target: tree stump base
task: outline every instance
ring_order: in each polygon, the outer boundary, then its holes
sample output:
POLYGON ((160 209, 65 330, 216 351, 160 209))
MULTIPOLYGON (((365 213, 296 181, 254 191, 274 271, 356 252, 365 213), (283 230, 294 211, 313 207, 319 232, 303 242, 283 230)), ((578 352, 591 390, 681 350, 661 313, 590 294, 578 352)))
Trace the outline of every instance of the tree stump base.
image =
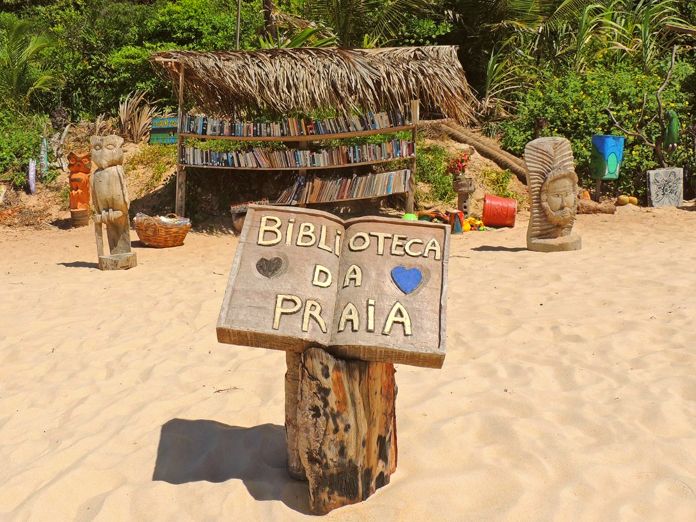
POLYGON ((288 372, 286 376, 286 420, 289 473, 296 478, 305 477, 309 484, 310 509, 313 514, 325 514, 336 508, 365 500, 379 488, 389 483, 390 476, 397 468, 397 450, 395 403, 396 389, 393 364, 338 359, 319 348, 311 348, 300 354, 287 354, 288 372))
POLYGON ((137 258, 135 252, 128 252, 130 253, 114 254, 110 255, 98 256, 98 266, 100 270, 126 270, 137 266, 137 258))

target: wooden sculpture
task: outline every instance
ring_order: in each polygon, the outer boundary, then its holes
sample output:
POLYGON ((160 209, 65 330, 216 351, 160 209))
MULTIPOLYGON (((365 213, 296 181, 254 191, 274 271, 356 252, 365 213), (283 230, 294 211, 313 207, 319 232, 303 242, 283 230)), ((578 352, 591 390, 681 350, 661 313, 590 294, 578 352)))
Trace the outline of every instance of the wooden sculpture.
POLYGON ((445 319, 449 225, 375 217, 365 217, 344 221, 331 214, 316 210, 250 205, 231 271, 217 327, 218 341, 238 346, 254 346, 286 351, 285 412, 289 473, 295 478, 308 481, 311 512, 322 515, 336 508, 362 501, 387 484, 397 467, 396 390, 394 363, 440 368, 445 358, 445 319))
POLYGON ((86 226, 89 222, 90 194, 90 184, 91 158, 89 153, 82 155, 78 155, 72 152, 68 156, 69 179, 70 193, 70 208, 72 225, 75 227, 86 226))
POLYGON ((531 213, 527 236, 527 246, 529 250, 545 252, 577 250, 581 249, 581 238, 572 232, 578 205, 578 179, 574 169, 574 159, 569 141, 559 137, 544 137, 532 141, 525 147, 525 160, 528 169, 527 182, 531 206, 531 213))
POLYGON ((90 140, 92 148, 91 156, 97 168, 91 179, 92 200, 94 212, 93 218, 99 259, 99 268, 103 270, 128 269, 137 265, 136 255, 131 251, 129 219, 128 215, 129 201, 123 166, 122 138, 115 135, 107 136, 93 136, 90 140), (103 225, 106 226, 110 255, 104 255, 103 248, 103 225))

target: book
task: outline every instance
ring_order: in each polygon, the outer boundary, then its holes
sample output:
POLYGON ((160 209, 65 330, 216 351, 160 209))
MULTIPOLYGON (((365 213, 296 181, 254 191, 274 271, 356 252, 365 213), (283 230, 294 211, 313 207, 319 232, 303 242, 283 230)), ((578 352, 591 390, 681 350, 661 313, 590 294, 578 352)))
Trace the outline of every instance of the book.
POLYGON ((182 125, 183 132, 207 136, 260 137, 275 137, 334 134, 381 129, 408 125, 411 120, 410 110, 395 110, 377 112, 370 111, 362 115, 354 114, 341 117, 311 120, 302 118, 287 118, 277 121, 259 121, 249 122, 232 119, 215 118, 200 114, 184 114, 182 125))
POLYGON ((331 149, 306 150, 294 149, 287 149, 280 151, 273 151, 269 149, 256 147, 247 150, 226 152, 216 152, 214 161, 208 150, 200 150, 195 147, 187 146, 182 147, 182 155, 181 162, 188 165, 217 166, 232 164, 236 166, 251 168, 287 168, 326 167, 376 161, 383 161, 410 158, 415 154, 415 145, 412 141, 395 139, 385 143, 342 146, 331 149))
POLYGON ((437 368, 443 365, 446 344, 445 333, 447 265, 450 229, 448 225, 379 217, 364 217, 344 221, 332 214, 316 210, 250 205, 232 265, 217 325, 218 342, 298 352, 312 346, 320 346, 336 356, 371 361, 398 363, 437 368))
POLYGON ((316 176, 308 183, 304 176, 298 176, 294 178, 293 183, 282 191, 274 203, 278 205, 293 205, 305 201, 292 196, 304 190, 308 195, 307 203, 319 203, 355 199, 379 197, 408 192, 411 173, 410 169, 403 169, 398 171, 377 173, 372 173, 348 176, 316 176))

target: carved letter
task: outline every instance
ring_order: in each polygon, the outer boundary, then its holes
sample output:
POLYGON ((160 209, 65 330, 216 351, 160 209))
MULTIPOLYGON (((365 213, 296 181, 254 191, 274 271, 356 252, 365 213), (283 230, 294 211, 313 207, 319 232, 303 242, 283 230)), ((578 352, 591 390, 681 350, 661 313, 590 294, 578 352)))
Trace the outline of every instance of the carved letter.
POLYGON ((349 302, 345 306, 341 314, 339 322, 338 332, 341 332, 345 330, 347 321, 350 321, 351 325, 351 329, 353 332, 357 332, 359 328, 359 316, 358 311, 354 304, 349 302))
POLYGON ((414 257, 418 257, 422 255, 422 252, 415 252, 411 250, 411 245, 413 244, 417 244, 422 245, 423 243, 424 242, 420 239, 413 239, 409 241, 408 241, 405 246, 405 252, 410 256, 414 257))
POLYGON ((332 248, 327 245, 326 246, 325 240, 326 242, 326 226, 322 225, 321 228, 320 233, 320 237, 319 241, 318 248, 324 250, 328 252, 333 252, 332 248))
POLYGON ((403 247, 407 237, 402 235, 394 235, 392 240, 391 249, 391 255, 401 256, 405 255, 403 251, 398 251, 396 250, 403 247))
POLYGON ((330 270, 324 266, 316 264, 314 269, 314 273, 312 283, 313 285, 318 287, 325 288, 329 287, 332 283, 332 276, 330 270), (322 274, 326 277, 322 280, 320 276, 322 274))
POLYGON ((422 256, 423 257, 427 258, 430 252, 433 251, 435 260, 440 260, 441 256, 441 250, 439 242, 435 238, 431 238, 428 242, 425 247, 424 252, 422 256))
POLYGON ((397 301, 393 306, 388 316, 382 333, 385 335, 390 335, 394 323, 399 323, 403 325, 404 335, 408 336, 412 335, 412 328, 410 316, 404 306, 397 301))
POLYGON ((319 302, 314 300, 308 299, 305 304, 303 315, 302 331, 307 332, 309 331, 309 321, 310 317, 315 320, 322 332, 326 333, 327 331, 325 322, 321 316, 321 312, 322 308, 319 302))
POLYGON ((363 232, 359 232, 352 236, 349 242, 349 249, 352 251, 363 251, 367 249, 370 244, 370 240, 368 234, 363 232), (356 238, 361 238, 364 242, 360 245, 356 245, 356 238))
POLYGON ((374 332, 375 330, 374 324, 374 320, 375 300, 371 299, 367 299, 367 332, 374 332))
POLYGON ((277 244, 281 241, 282 237, 280 230, 281 222, 280 218, 273 216, 263 216, 261 219, 257 242, 258 245, 265 246, 271 246, 277 244), (265 239, 265 232, 271 232, 275 236, 271 239, 265 239), (273 222, 275 225, 268 225, 268 222, 273 222))
POLYGON ((351 265, 346 272, 343 284, 343 288, 349 287, 352 282, 355 287, 360 287, 362 282, 362 272, 361 268, 357 265, 351 265))
POLYGON ((334 247, 334 253, 337 257, 340 255, 341 245, 341 237, 342 233, 340 230, 336 230, 336 235, 334 247))
POLYGON ((311 246, 315 244, 316 240, 316 236, 314 232, 315 228, 313 223, 301 223, 296 244, 298 246, 311 246), (303 240, 303 238, 308 238, 307 240, 303 240))
POLYGON ((288 221, 288 225, 286 233, 286 238, 285 245, 291 245, 292 239, 292 235, 294 227, 295 218, 290 218, 288 221))
POLYGON ((384 252, 384 248, 385 238, 390 236, 391 234, 387 233, 384 233, 370 232, 369 236, 373 236, 378 238, 377 249, 377 254, 382 256, 384 252))
POLYGON ((280 325, 280 319, 283 314, 293 314, 299 311, 302 302, 300 298, 294 295, 278 294, 276 297, 273 325, 273 329, 278 330, 280 325), (283 308, 283 302, 287 300, 295 304, 289 308, 283 308))

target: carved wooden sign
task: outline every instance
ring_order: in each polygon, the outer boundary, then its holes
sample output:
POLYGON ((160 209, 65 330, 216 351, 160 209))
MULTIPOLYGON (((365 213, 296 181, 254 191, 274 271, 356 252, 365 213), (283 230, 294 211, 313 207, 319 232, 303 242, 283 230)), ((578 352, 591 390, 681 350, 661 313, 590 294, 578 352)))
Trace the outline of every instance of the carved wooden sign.
POLYGON ((442 366, 445 355, 445 314, 449 226, 370 216, 343 221, 332 214, 315 210, 252 205, 249 209, 231 271, 217 326, 218 342, 299 352, 311 346, 320 346, 337 356, 368 361, 398 363, 437 368, 442 366))

